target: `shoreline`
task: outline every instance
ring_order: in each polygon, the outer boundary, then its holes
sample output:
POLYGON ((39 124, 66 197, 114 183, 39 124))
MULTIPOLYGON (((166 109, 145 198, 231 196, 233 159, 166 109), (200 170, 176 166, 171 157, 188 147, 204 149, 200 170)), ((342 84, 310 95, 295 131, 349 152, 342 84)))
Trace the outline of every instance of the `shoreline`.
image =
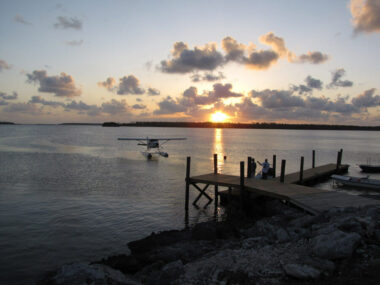
POLYGON ((190 228, 153 233, 148 237, 127 243, 131 253, 111 256, 88 264, 78 263, 65 265, 56 271, 48 274, 39 284, 79 284, 87 279, 102 284, 287 284, 355 284, 362 281, 368 284, 379 284, 380 278, 378 271, 380 267, 380 205, 360 209, 352 208, 335 208, 316 216, 312 216, 276 200, 268 199, 257 199, 248 216, 242 213, 238 207, 231 207, 231 215, 221 222, 206 222, 197 224, 190 228))

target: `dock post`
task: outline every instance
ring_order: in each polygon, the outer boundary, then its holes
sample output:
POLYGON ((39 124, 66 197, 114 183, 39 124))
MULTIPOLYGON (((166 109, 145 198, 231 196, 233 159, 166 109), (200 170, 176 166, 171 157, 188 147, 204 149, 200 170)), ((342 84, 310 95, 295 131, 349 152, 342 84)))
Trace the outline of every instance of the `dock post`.
MULTIPOLYGON (((218 185, 215 185, 214 188, 214 201, 215 209, 215 213, 217 213, 218 201, 218 185)), ((214 154, 214 174, 218 174, 218 169, 217 154, 214 154)))
POLYGON ((312 153, 312 168, 315 168, 315 150, 313 150, 312 153))
POLYGON ((185 201, 185 210, 188 211, 189 205, 189 198, 190 178, 190 171, 191 161, 191 157, 187 157, 186 170, 186 184, 185 201))
POLYGON ((248 158, 247 171, 247 178, 251 178, 252 168, 252 157, 249 156, 248 158))
POLYGON ((283 183, 284 183, 285 170, 286 160, 282 160, 281 167, 281 171, 280 182, 283 183))
POLYGON ((217 174, 218 173, 217 154, 214 154, 213 159, 214 157, 214 174, 217 174))
POLYGON ((277 177, 276 176, 276 155, 273 155, 273 161, 272 165, 273 169, 273 178, 277 177))
POLYGON ((338 151, 337 159, 336 170, 339 170, 341 164, 342 152, 343 151, 338 151))
POLYGON ((245 200, 245 196, 244 181, 244 161, 241 161, 240 164, 240 196, 242 206, 245 200))
POLYGON ((304 162, 304 158, 305 157, 301 156, 300 169, 300 177, 299 179, 301 184, 303 182, 303 178, 304 162))

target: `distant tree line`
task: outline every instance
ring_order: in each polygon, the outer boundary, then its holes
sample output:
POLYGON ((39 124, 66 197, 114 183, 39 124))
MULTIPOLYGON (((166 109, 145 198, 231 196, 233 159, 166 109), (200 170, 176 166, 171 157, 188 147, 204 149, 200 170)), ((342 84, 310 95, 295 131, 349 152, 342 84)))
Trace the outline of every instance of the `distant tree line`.
POLYGON ((312 124, 292 124, 270 123, 224 123, 202 122, 142 122, 124 123, 106 122, 102 124, 105 127, 134 126, 135 127, 169 127, 192 128, 226 128, 249 129, 283 129, 306 130, 361 130, 376 131, 380 131, 380 126, 365 126, 343 125, 312 124))

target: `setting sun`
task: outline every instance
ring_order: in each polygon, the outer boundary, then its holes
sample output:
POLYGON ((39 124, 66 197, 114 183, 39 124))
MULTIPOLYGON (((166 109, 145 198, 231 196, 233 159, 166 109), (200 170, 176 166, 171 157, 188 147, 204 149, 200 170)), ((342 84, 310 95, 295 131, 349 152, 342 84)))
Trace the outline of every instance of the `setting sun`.
POLYGON ((228 116, 227 115, 223 113, 218 111, 218 112, 213 113, 210 117, 212 122, 223 122, 227 120, 228 118, 228 116))

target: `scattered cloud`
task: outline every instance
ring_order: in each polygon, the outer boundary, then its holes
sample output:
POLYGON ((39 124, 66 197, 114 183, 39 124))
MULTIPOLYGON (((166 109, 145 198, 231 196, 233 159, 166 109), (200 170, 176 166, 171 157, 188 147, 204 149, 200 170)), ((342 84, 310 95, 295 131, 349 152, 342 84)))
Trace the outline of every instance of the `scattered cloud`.
POLYGON ((14 100, 18 98, 18 96, 17 92, 13 92, 12 95, 7 95, 6 93, 2 92, 0 92, 0 98, 4 100, 14 100))
POLYGON ((81 30, 82 28, 82 22, 78 19, 74 17, 69 17, 59 16, 58 18, 57 16, 57 21, 54 25, 55 28, 58 29, 70 29, 81 30))
POLYGON ((101 107, 101 111, 104 113, 111 114, 113 115, 127 113, 129 108, 125 100, 117 101, 119 100, 112 99, 112 100, 108 102, 102 103, 101 107))
MULTIPOLYGON (((101 82, 98 82, 98 86, 106 88, 107 90, 111 92, 115 92, 119 95, 129 95, 127 94, 136 95, 140 95, 145 93, 144 89, 140 87, 140 83, 138 79, 138 78, 133 75, 128 75, 130 76, 125 76, 119 79, 119 83, 117 86, 116 81, 113 77, 108 77, 105 81, 101 82)), ((154 92, 155 89, 150 90, 154 92)))
POLYGON ((73 40, 69 41, 66 41, 66 45, 72 46, 76 47, 74 46, 80 46, 82 45, 84 41, 82 40, 73 40))
POLYGON ((186 108, 174 100, 171 96, 168 96, 158 103, 159 108, 154 111, 153 113, 156 115, 164 115, 182 112, 186 111, 186 108))
POLYGON ((378 0, 351 0, 350 7, 351 12, 352 16, 352 22, 354 26, 354 31, 357 33, 363 32, 366 33, 376 33, 380 32, 380 4, 378 0))
POLYGON ((245 53, 246 47, 244 44, 239 43, 234 39, 232 37, 228 36, 229 37, 225 37, 222 41, 222 47, 226 54, 225 56, 225 60, 228 61, 239 61, 243 58, 245 53))
POLYGON ((267 89, 262 91, 258 91, 252 90, 250 94, 252 98, 258 98, 261 102, 262 106, 269 109, 282 108, 297 107, 301 107, 305 106, 304 100, 298 96, 293 96, 292 91, 286 90, 271 90, 267 89))
POLYGON ((119 85, 118 87, 117 94, 122 95, 132 94, 133 95, 140 95, 145 93, 145 90, 139 87, 140 84, 138 78, 133 75, 128 75, 130 76, 125 76, 121 78, 120 79, 119 85))
POLYGON ((158 89, 154 88, 148 88, 147 94, 150 96, 156 96, 160 95, 160 91, 158 89))
POLYGON ((7 62, 1 59, 0 60, 0 72, 6 69, 10 69, 11 67, 7 62))
POLYGON ((305 78, 306 85, 302 84, 298 85, 299 86, 293 85, 291 86, 291 90, 298 92, 299 94, 303 94, 312 93, 313 89, 315 89, 322 90, 323 86, 323 82, 321 80, 313 78, 310 75, 305 78))
POLYGON ((272 47, 272 48, 279 56, 284 57, 290 57, 292 56, 290 52, 288 50, 285 45, 285 42, 283 38, 276 36, 275 36, 273 32, 266 33, 268 34, 263 35, 259 38, 260 42, 261 42, 272 47))
POLYGON ((360 108, 366 108, 380 106, 380 96, 378 95, 374 95, 377 89, 373 88, 363 92, 363 93, 358 95, 352 99, 352 104, 357 107, 360 108))
POLYGON ((33 24, 25 20, 23 16, 17 14, 17 15, 14 16, 13 20, 18 23, 25 25, 31 25, 33 24))
POLYGON ((108 91, 112 92, 116 89, 114 89, 116 85, 116 80, 112 77, 108 77, 105 81, 101 82, 97 82, 98 86, 106 88, 108 91))
POLYGON ((318 51, 310 51, 306 54, 304 54, 299 56, 292 60, 294 62, 302 63, 306 63, 319 64, 324 62, 328 60, 329 58, 329 56, 318 51))
POLYGON ((9 104, 7 101, 0 99, 0 106, 4 106, 9 104))
POLYGON ((191 76, 192 83, 193 82, 199 82, 203 81, 212 82, 220 80, 225 78, 224 74, 222 72, 218 72, 218 74, 214 74, 209 72, 205 72, 207 73, 201 74, 197 73, 191 76))
POLYGON ((349 80, 341 80, 341 79, 345 74, 346 73, 344 69, 342 68, 338 69, 336 69, 336 70, 332 72, 332 78, 331 82, 327 85, 327 88, 345 87, 349 87, 353 86, 353 82, 349 80))
POLYGON ((75 86, 75 83, 73 77, 63 72, 57 76, 48 76, 46 70, 36 70, 31 73, 27 75, 27 82, 32 83, 39 83, 39 92, 52 93, 56 96, 61 97, 73 97, 81 95, 81 90, 75 86))
POLYGON ((40 114, 41 112, 34 103, 14 103, 6 106, 3 110, 3 111, 11 113, 13 112, 30 114, 36 115, 34 114, 40 114))
POLYGON ((180 42, 176 42, 173 49, 171 53, 171 59, 161 61, 159 68, 162 72, 171 73, 187 73, 206 70, 211 71, 222 65, 224 61, 223 55, 218 51, 215 43, 209 43, 202 47, 194 47, 194 49, 189 49, 187 44, 180 42))
POLYGON ((135 104, 131 107, 134 109, 139 110, 146 109, 146 105, 140 104, 135 104))
POLYGON ((29 99, 29 103, 40 104, 47 106, 53 107, 54 108, 61 107, 65 107, 66 105, 64 103, 55 101, 50 101, 46 100, 40 96, 32 96, 30 100, 29 99))
POLYGON ((247 66, 248 67, 254 69, 267 69, 272 65, 277 62, 278 58, 279 58, 279 54, 272 50, 259 50, 257 51, 255 50, 251 52, 247 58, 245 58, 244 62, 247 66))

